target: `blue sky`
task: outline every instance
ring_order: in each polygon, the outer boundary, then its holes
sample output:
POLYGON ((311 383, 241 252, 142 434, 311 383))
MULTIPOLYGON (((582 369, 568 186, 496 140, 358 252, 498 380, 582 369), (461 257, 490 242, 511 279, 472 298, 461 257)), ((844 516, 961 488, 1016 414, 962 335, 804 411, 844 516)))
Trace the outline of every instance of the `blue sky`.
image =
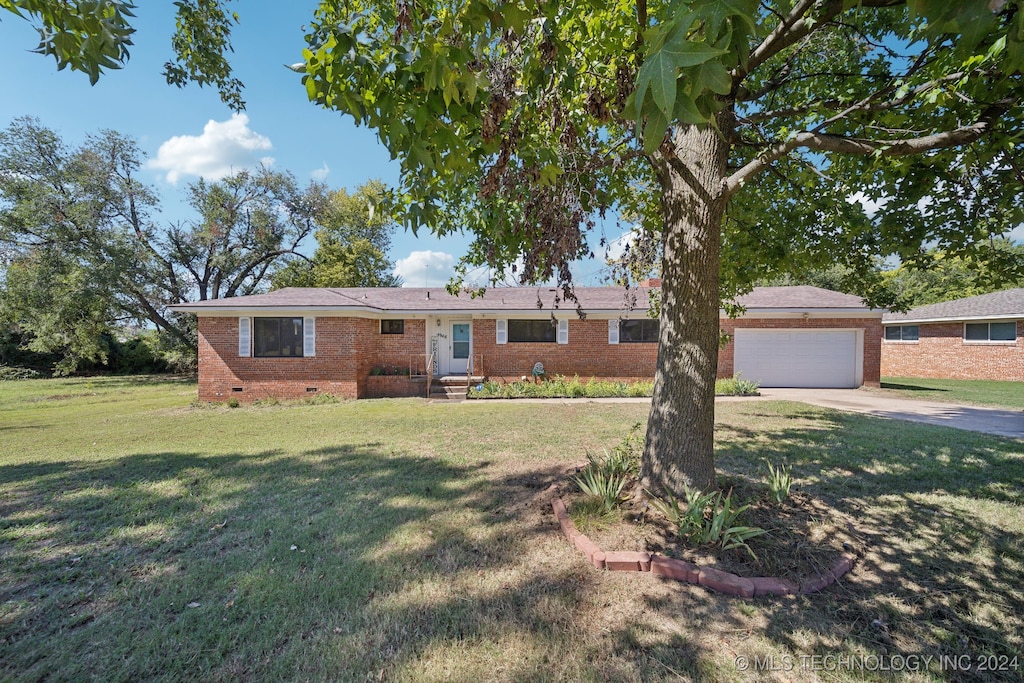
MULTIPOLYGON (((136 11, 134 46, 127 68, 105 73, 95 87, 89 85, 86 74, 57 70, 53 59, 30 53, 39 40, 31 24, 7 12, 0 12, 0 93, 0 125, 6 127, 15 117, 31 115, 58 132, 69 145, 81 142, 87 134, 109 128, 136 138, 149 160, 141 179, 156 188, 162 197, 162 219, 169 222, 195 217, 184 201, 185 187, 201 175, 210 179, 266 161, 276 169, 290 171, 303 183, 316 177, 334 188, 352 189, 375 177, 391 185, 398 182, 399 168, 370 129, 356 127, 352 120, 309 103, 299 75, 282 66, 302 60, 303 24, 311 18, 316 2, 293 1, 237 4, 241 22, 234 30, 232 66, 245 85, 246 113, 233 116, 214 90, 195 86, 180 89, 167 85, 160 71, 171 55, 170 40, 174 25, 173 2, 143 2, 136 11)), ((418 237, 399 229, 390 256, 409 286, 444 285, 469 242, 469 237, 451 236, 441 239, 422 233, 418 237)), ((590 262, 576 268, 581 284, 598 284, 603 263, 590 262)), ((614 222, 609 220, 610 238, 619 236, 614 222)))

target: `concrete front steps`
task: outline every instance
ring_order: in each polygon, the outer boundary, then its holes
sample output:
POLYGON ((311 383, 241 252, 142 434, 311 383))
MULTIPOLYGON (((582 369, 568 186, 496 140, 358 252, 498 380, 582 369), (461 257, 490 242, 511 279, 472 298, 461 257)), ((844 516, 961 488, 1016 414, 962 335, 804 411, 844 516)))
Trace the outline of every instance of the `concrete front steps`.
MULTIPOLYGON (((429 399, 434 400, 460 401, 465 400, 467 391, 467 377, 464 375, 452 375, 448 376, 437 377, 432 380, 429 399)), ((473 376, 470 380, 470 386, 484 381, 483 376, 473 376)))

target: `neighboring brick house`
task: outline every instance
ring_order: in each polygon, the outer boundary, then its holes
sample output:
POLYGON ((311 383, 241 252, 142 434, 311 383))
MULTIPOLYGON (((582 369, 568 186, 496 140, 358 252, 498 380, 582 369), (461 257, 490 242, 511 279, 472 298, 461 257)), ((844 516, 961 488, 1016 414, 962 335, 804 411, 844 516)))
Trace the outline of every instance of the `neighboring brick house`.
MULTIPOLYGON (((509 381, 529 374, 535 362, 543 363, 548 376, 558 375, 636 380, 653 378, 657 356, 658 322, 648 317, 648 288, 579 287, 575 290, 586 319, 580 319, 572 302, 556 305, 555 288, 490 288, 481 296, 452 296, 442 288, 282 289, 271 293, 174 306, 174 310, 198 314, 199 350, 199 399, 209 401, 297 398, 320 392, 351 398, 423 395, 426 376, 474 376, 509 381), (404 376, 381 376, 398 368, 404 376)), ((735 321, 723 316, 722 326, 733 338, 719 354, 719 377, 728 377, 737 372, 766 386, 852 387, 878 384, 882 311, 866 308, 859 298, 811 287, 759 288, 739 300, 747 312, 735 321)))
POLYGON ((919 307, 904 313, 886 313, 883 318, 882 375, 904 377, 1024 381, 1024 341, 1021 336, 1024 317, 1024 287, 999 292, 919 307))

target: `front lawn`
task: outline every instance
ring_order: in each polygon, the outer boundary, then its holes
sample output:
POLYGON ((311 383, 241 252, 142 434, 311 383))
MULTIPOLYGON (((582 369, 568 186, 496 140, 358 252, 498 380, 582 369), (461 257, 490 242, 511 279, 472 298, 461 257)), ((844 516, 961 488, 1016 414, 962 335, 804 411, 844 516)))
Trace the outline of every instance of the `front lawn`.
POLYGON ((864 554, 847 579, 819 595, 742 601, 642 574, 602 573, 591 568, 557 530, 544 491, 592 453, 614 446, 648 412, 645 404, 433 403, 411 399, 231 408, 192 406, 196 386, 190 382, 108 379, 0 383, 0 680, 371 680, 462 681, 837 680, 888 679, 891 671, 865 670, 899 661, 931 666, 914 680, 1019 680, 1024 637, 1024 443, 955 430, 844 414, 794 403, 755 401, 718 405, 719 467, 727 478, 756 478, 761 458, 792 462, 797 485, 853 516, 864 554))
POLYGON ((1024 410, 1024 382, 911 378, 882 377, 881 388, 887 392, 909 398, 925 399, 938 401, 1024 410))

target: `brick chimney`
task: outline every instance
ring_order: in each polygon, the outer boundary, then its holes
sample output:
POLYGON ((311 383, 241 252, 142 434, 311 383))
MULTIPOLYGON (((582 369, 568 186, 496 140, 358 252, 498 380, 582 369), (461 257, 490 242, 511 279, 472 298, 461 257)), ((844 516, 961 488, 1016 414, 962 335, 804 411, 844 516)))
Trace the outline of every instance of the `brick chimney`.
POLYGON ((661 288, 661 278, 649 278, 640 282, 640 287, 649 288, 661 288))

